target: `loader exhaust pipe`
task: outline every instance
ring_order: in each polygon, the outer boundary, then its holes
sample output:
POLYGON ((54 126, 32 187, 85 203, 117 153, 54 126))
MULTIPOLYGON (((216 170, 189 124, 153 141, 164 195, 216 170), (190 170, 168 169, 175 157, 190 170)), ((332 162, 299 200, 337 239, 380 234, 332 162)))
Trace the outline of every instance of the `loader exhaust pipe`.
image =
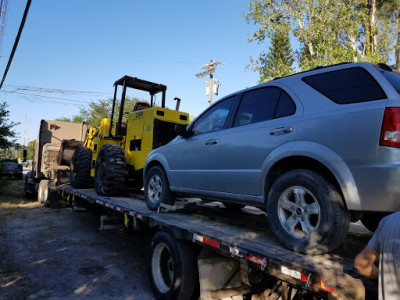
POLYGON ((181 99, 177 97, 176 97, 173 99, 177 101, 176 104, 176 111, 180 111, 179 110, 181 99))

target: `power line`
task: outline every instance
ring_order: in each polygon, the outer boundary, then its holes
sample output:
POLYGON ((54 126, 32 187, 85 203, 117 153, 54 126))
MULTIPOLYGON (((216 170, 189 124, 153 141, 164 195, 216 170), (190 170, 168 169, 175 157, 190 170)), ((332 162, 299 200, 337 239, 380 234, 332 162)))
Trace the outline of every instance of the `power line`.
POLYGON ((63 100, 61 101, 53 101, 56 103, 63 104, 67 104, 67 103, 72 105, 79 106, 90 104, 90 102, 81 101, 72 99, 63 98, 59 97, 55 97, 39 95, 31 94, 27 93, 23 93, 14 91, 1 91, 8 94, 16 94, 28 96, 39 97, 48 99, 63 100))
POLYGON ((8 88, 13 88, 16 90, 10 91, 7 92, 25 91, 38 92, 52 93, 69 94, 92 94, 105 95, 109 95, 109 93, 92 91, 72 90, 63 89, 57 88, 48 88, 40 87, 22 86, 8 85, 3 85, 8 88))
POLYGON ((2 87, 6 77, 12 61, 17 47, 18 45, 21 34, 24 27, 28 12, 30 7, 31 1, 32 0, 28 0, 26 6, 24 13, 19 29, 17 36, 14 43, 12 51, 9 58, 8 63, 3 76, 2 80, 0 84, 0 90, 2 87))

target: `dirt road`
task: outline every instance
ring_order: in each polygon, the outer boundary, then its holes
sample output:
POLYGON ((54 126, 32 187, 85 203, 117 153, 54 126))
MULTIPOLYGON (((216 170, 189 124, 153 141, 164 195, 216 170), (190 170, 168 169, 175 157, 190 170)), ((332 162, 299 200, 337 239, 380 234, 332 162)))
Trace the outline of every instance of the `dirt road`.
POLYGON ((94 213, 86 211, 78 211, 72 212, 71 208, 59 209, 49 209, 35 203, 25 203, 13 212, 12 218, 0 219, 0 299, 131 299, 154 299, 148 280, 146 251, 149 242, 147 238, 139 233, 128 233, 122 230, 97 231, 97 217, 94 213))

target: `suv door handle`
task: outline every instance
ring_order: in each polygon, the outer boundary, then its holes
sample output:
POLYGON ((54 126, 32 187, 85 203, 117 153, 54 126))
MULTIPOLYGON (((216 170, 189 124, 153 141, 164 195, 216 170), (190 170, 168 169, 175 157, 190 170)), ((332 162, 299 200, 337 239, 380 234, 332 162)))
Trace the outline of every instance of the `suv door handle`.
POLYGON ((205 142, 206 147, 207 146, 209 146, 217 144, 219 141, 216 139, 211 139, 205 142))
POLYGON ((281 127, 277 128, 271 131, 270 134, 276 136, 281 135, 292 132, 293 130, 293 128, 291 127, 281 127))

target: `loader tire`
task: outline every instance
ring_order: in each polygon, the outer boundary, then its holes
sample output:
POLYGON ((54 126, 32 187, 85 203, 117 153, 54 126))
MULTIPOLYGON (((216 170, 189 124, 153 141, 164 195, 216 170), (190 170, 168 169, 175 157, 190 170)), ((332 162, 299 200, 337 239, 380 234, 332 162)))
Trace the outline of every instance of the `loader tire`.
POLYGON ((95 187, 96 191, 99 195, 114 196, 121 195, 125 191, 126 185, 126 168, 125 157, 124 152, 122 148, 116 145, 111 144, 107 144, 101 148, 97 157, 95 171, 95 187))
POLYGON ((75 150, 71 160, 70 167, 70 182, 73 188, 86 188, 91 186, 92 180, 90 176, 91 166, 92 154, 92 150, 86 147, 82 146, 78 146, 75 150))

